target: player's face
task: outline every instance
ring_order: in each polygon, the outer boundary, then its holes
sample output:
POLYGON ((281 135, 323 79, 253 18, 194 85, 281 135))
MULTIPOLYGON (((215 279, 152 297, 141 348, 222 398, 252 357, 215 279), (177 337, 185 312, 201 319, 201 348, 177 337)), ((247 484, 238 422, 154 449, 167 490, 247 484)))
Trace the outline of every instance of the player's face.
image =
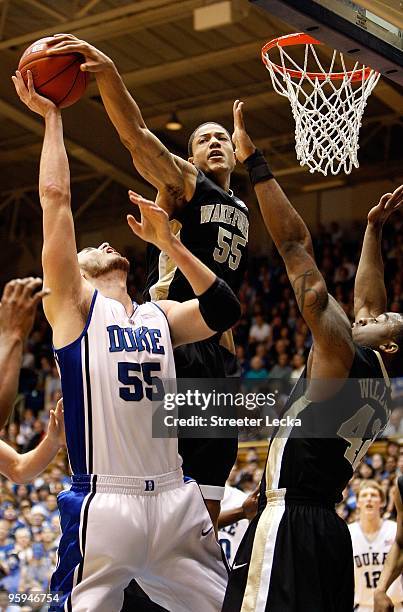
POLYGON ((368 487, 360 491, 357 501, 357 506, 360 510, 360 516, 373 517, 378 517, 380 514, 382 506, 382 501, 381 496, 378 490, 372 487, 368 487))
POLYGON ((92 247, 88 247, 82 250, 78 255, 79 264, 83 271, 88 273, 92 278, 97 278, 107 273, 119 270, 127 273, 129 269, 129 263, 127 259, 121 256, 119 252, 114 249, 109 243, 105 242, 96 248, 92 247))
POLYGON ((196 167, 204 172, 213 174, 225 171, 230 172, 234 169, 236 161, 231 139, 225 129, 221 125, 214 123, 202 125, 196 132, 192 143, 193 156, 189 159, 196 167))
POLYGON ((376 317, 363 317, 353 323, 352 335, 354 342, 362 346, 366 346, 374 348, 378 348, 382 345, 391 342, 395 336, 396 332, 396 326, 401 325, 402 319, 401 314, 391 312, 389 313, 384 313, 376 317))

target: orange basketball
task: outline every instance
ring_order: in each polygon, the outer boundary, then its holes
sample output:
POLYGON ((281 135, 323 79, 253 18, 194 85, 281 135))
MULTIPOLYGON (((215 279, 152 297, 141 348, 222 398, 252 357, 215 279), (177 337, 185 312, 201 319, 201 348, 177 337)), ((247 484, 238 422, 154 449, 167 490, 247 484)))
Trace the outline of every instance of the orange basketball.
POLYGON ((31 71, 35 88, 37 92, 53 101, 58 107, 63 108, 70 106, 81 98, 86 88, 88 80, 88 73, 80 71, 80 65, 86 60, 80 53, 72 53, 60 55, 47 56, 48 42, 54 37, 48 37, 39 40, 30 45, 24 52, 19 62, 18 69, 21 73, 25 83, 27 84, 27 70, 31 71))

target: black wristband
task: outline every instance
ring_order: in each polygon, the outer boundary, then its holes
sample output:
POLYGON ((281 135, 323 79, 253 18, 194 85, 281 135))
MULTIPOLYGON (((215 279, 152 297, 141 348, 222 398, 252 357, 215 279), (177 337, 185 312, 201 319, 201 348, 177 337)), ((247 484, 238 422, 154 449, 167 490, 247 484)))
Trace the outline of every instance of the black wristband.
POLYGON ((260 182, 266 181, 275 178, 263 154, 260 150, 256 149, 253 154, 248 157, 244 162, 244 164, 248 170, 250 179, 253 186, 260 182))
POLYGON ((234 293, 225 281, 217 277, 214 283, 202 294, 197 297, 201 314, 206 324, 213 330, 217 332, 222 333, 233 326, 237 322, 241 315, 240 304, 234 293))

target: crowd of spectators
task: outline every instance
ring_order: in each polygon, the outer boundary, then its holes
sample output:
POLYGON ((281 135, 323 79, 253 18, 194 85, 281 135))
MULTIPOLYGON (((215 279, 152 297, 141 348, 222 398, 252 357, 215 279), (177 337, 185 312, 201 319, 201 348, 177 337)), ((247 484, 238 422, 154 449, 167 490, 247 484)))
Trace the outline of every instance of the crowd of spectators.
MULTIPOLYGON (((396 478, 403 474, 403 446, 396 440, 383 440, 379 445, 380 449, 375 452, 370 451, 363 459, 360 465, 355 472, 353 477, 343 493, 343 501, 338 504, 337 509, 338 514, 349 523, 353 522, 358 519, 357 500, 357 494, 362 481, 371 480, 377 481, 384 491, 386 502, 383 512, 384 519, 396 519, 396 513, 393 498, 396 482, 396 478)), ((256 447, 250 446, 242 463, 238 460, 230 473, 229 484, 238 488, 249 494, 258 486, 262 476, 263 466, 256 447)))
MULTIPOLYGON (((251 259, 249 269, 239 292, 243 315, 234 330, 236 350, 244 379, 282 379, 288 383, 299 376, 305 365, 312 340, 309 330, 299 314, 292 291, 282 263, 274 251, 272 256, 251 259)), ((14 485, 2 477, 0 493, 0 587, 12 593, 18 591, 46 590, 51 573, 56 563, 56 549, 61 535, 56 495, 69 486, 69 472, 65 453, 60 451, 54 463, 30 485, 14 485)), ((24 349, 18 397, 12 420, 0 434, 1 439, 5 440, 19 452, 26 452, 35 447, 45 434, 50 408, 54 408, 61 395, 60 382, 52 352, 51 332, 42 311, 38 311, 33 331, 24 349)), ((327 228, 321 226, 314 243, 316 259, 331 292, 342 306, 349 318, 353 318, 353 287, 362 228, 354 225, 346 234, 336 222, 327 228)), ((393 516, 392 494, 396 475, 403 473, 403 452, 397 443, 390 442, 384 455, 377 453, 365 458, 346 491, 345 500, 339 507, 338 512, 348 521, 356 519, 356 493, 361 479, 375 478, 385 490, 388 502, 385 510, 386 516, 393 516)), ((385 226, 383 243, 386 281, 391 311, 403 311, 403 233, 394 226, 385 226)), ((248 453, 244 464, 234 466, 229 482, 247 492, 254 490, 261 477, 262 465, 253 446, 248 453)), ((137 302, 141 299, 140 289, 144 284, 144 268, 129 255, 133 265, 129 279, 129 292, 137 302)), ((403 410, 398 403, 386 433, 395 436, 403 435, 403 410)))

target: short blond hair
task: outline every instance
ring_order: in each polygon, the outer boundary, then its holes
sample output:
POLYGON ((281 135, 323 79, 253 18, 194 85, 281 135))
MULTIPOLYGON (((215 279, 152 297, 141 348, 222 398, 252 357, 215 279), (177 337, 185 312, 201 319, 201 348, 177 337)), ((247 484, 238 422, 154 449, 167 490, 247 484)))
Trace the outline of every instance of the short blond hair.
POLYGON ((366 480, 362 481, 359 487, 357 498, 359 497, 361 492, 369 488, 373 488, 373 489, 377 490, 381 498, 382 503, 386 502, 385 501, 385 495, 384 491, 378 482, 374 480, 366 480))

